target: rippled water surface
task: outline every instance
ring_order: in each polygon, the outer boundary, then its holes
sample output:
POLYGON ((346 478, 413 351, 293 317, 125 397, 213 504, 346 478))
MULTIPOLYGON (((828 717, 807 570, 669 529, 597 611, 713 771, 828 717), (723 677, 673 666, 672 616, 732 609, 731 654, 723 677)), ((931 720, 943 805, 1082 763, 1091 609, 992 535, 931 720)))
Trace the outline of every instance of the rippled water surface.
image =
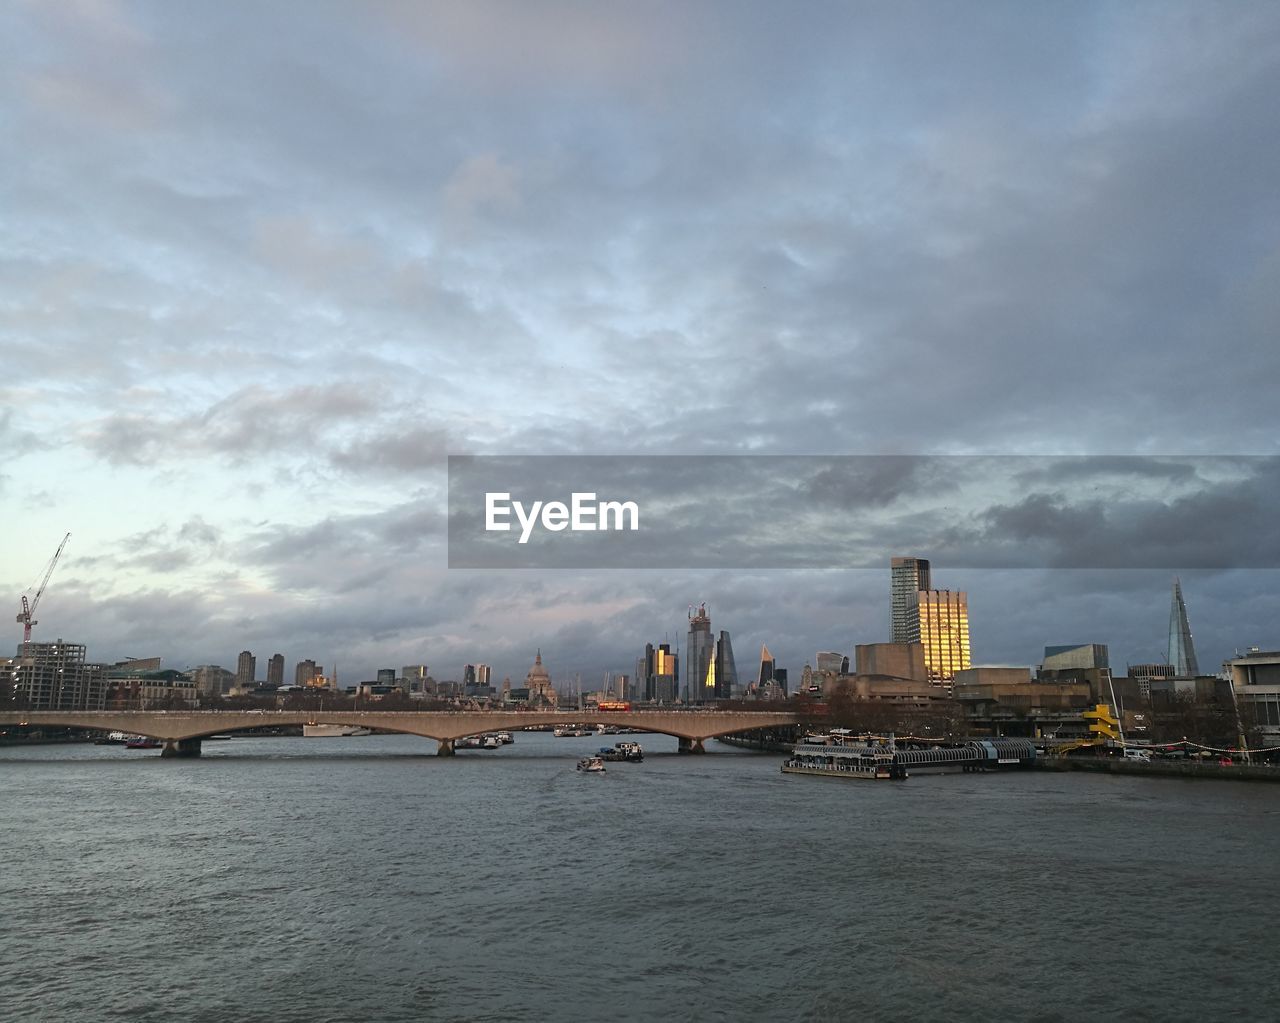
POLYGON ((432 742, 411 737, 237 739, 207 744, 200 760, 169 760, 119 747, 61 746, 0 750, 0 859, 5 876, 0 944, 0 1019, 33 1020, 345 1021, 354 1020, 887 1020, 1268 1019, 1280 1001, 1275 850, 1280 848, 1280 786, 1042 773, 917 777, 900 784, 782 776, 779 756, 747 753, 711 742, 708 756, 676 756, 674 739, 644 735, 645 763, 611 765, 603 777, 575 773, 576 758, 614 740, 517 733, 515 746, 437 759, 432 742))

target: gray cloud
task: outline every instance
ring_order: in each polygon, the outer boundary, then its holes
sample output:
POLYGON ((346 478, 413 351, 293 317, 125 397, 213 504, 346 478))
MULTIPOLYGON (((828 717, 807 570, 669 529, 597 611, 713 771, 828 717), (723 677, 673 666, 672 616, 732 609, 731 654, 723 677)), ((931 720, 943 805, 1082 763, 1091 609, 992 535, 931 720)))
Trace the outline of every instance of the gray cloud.
MULTIPOLYGON (((1077 454, 1093 458, 1057 474, 1032 472, 1005 492, 884 462, 864 476, 766 477, 747 495, 730 475, 666 480, 670 512, 706 550, 789 537, 799 561, 916 551, 953 564, 1238 564, 1243 549, 1273 550, 1272 481, 1238 466, 1194 471, 1184 454, 1274 454, 1280 151, 1272 110, 1280 84, 1280 16, 1268 5, 993 5, 981 7, 736 4, 225 4, 191 7, 144 1, 10 6, 0 13, 0 108, 13 156, 0 166, 7 227, 0 251, 0 352, 12 368, 0 393, 3 495, 42 493, 73 524, 108 511, 54 481, 94 477, 139 498, 140 519, 80 561, 86 584, 138 595, 177 595, 157 628, 188 637, 230 621, 319 641, 346 621, 367 665, 380 649, 361 637, 439 617, 421 637, 454 651, 495 601, 512 600, 511 653, 556 630, 584 648, 563 665, 616 656, 588 638, 591 621, 648 633, 661 614, 632 586, 509 575, 507 587, 448 573, 449 615, 416 595, 441 584, 445 454, 1077 454), (300 611, 199 612, 182 574, 219 571, 250 605, 258 573, 310 597, 300 611), (739 495, 710 519, 690 495, 700 485, 739 495), (529 616, 538 596, 570 609, 589 592, 598 611, 529 616), (1126 472, 1105 455, 1175 453, 1126 472), (115 582, 121 564, 153 577, 115 582), (383 586, 392 600, 358 604, 383 586)), ((727 615, 792 631, 798 649, 831 645, 791 607, 834 627, 821 601, 846 601, 852 617, 872 592, 802 573, 773 588, 716 580, 727 615)), ((41 526, 20 515, 0 547, 0 564, 17 564, 41 526)), ((1053 608, 1018 583, 1016 621, 1053 608)), ((1256 621, 1219 574, 1211 598, 1256 621)), ((1089 632, 1088 600, 1071 592, 1062 612, 1089 632)), ((688 603, 677 589, 644 575, 659 603, 688 603)), ((1235 578, 1265 605, 1266 581, 1235 578)))

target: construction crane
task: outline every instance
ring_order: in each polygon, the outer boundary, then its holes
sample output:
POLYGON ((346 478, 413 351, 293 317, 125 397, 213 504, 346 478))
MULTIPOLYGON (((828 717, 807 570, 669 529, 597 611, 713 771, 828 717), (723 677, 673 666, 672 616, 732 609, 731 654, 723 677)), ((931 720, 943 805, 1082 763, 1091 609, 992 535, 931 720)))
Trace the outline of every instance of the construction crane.
POLYGON ((32 627, 39 623, 32 618, 59 558, 71 536, 69 531, 63 539, 49 563, 39 586, 30 604, 25 593, 21 598, 22 611, 16 616, 16 621, 24 626, 23 643, 30 642, 32 627))

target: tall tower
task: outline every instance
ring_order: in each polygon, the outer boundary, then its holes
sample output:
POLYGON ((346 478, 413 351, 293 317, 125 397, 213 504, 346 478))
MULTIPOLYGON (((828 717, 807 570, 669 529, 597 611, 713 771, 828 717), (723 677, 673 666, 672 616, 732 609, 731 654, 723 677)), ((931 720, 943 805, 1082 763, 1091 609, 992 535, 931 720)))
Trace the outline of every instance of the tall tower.
POLYGON ((910 638, 908 622, 909 610, 919 592, 931 590, 930 561, 911 557, 892 557, 891 562, 891 592, 892 642, 899 643, 918 641, 910 638))
POLYGON ((695 612, 691 605, 689 612, 689 631, 687 636, 685 670, 686 680, 686 703, 702 703, 707 699, 706 682, 712 660, 714 643, 711 632, 709 615, 703 602, 695 612))
POLYGON ((971 667, 967 595, 965 591, 929 590, 917 592, 915 602, 909 608, 907 642, 922 644, 926 670, 931 681, 944 683, 949 687, 956 672, 971 667))
POLYGON ((1193 678, 1199 675, 1198 664, 1190 629, 1186 607, 1180 585, 1180 580, 1176 577, 1174 582, 1169 627, 1168 650, 1168 661, 1174 667, 1177 677, 1193 678))
POLYGON ((278 687, 283 685, 284 677, 284 659, 282 654, 276 653, 268 661, 267 681, 269 685, 278 687))
POLYGON ((237 664, 236 685, 241 688, 249 686, 255 682, 256 670, 256 659, 250 651, 246 650, 239 653, 237 664))

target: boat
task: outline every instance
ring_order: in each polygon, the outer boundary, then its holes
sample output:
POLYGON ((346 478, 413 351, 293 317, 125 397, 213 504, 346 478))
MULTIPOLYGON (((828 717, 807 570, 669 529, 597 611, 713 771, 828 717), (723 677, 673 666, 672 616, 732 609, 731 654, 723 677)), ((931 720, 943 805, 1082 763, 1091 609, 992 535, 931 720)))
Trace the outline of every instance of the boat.
POLYGON ((577 769, 579 772, 592 773, 604 773, 606 770, 603 759, 598 756, 584 758, 578 762, 577 769))
POLYGON ((494 733, 501 744, 510 744, 514 743, 514 738, 511 732, 507 731, 501 731, 494 733))
POLYGON ((482 737, 478 735, 461 737, 455 741, 454 746, 455 750, 460 749, 480 749, 484 748, 484 742, 482 737))
POLYGON ((131 749, 160 749, 164 744, 158 739, 149 737, 137 736, 128 739, 125 743, 126 748, 131 749))
POLYGON ((601 747, 598 752, 599 757, 610 762, 643 762, 643 751, 639 744, 634 742, 625 741, 616 743, 614 747, 601 747))
POLYGON ((303 724, 303 736, 308 737, 334 737, 367 736, 373 734, 372 729, 363 727, 337 724, 312 724, 303 724))
POLYGON ((795 747, 790 758, 783 763, 781 770, 786 773, 875 780, 901 780, 907 777, 906 769, 895 763, 896 751, 892 745, 832 745, 802 742, 795 747))
POLYGON ((493 734, 486 734, 482 739, 481 747, 485 749, 496 749, 500 747, 501 743, 497 736, 493 734))

